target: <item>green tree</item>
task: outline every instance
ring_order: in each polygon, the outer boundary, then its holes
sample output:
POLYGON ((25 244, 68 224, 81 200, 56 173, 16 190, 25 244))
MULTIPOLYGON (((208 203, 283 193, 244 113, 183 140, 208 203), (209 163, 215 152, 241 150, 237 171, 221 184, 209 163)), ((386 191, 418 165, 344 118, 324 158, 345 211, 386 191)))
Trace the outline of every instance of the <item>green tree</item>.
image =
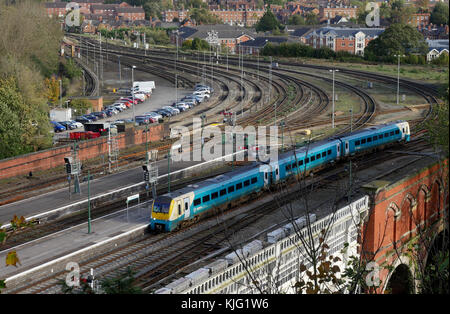
POLYGON ((263 32, 268 31, 272 31, 276 29, 281 29, 282 27, 281 25, 275 16, 270 9, 267 9, 265 13, 261 18, 256 25, 256 31, 258 32, 262 31, 263 32))
POLYGON ((315 14, 313 12, 309 12, 311 13, 306 14, 306 18, 305 21, 307 25, 318 25, 319 23, 319 17, 315 14))
POLYGON ((290 16, 288 19, 288 24, 291 25, 305 25, 306 23, 304 17, 299 14, 297 14, 290 16))
POLYGON ((414 12, 415 14, 416 8, 412 6, 407 6, 404 4, 404 0, 395 0, 391 2, 390 22, 393 23, 407 24, 411 17, 414 12))
POLYGON ((69 106, 76 111, 76 115, 82 115, 86 113, 88 109, 92 108, 91 107, 91 105, 88 100, 82 99, 74 99, 70 101, 69 106))
POLYGON ((197 23, 202 24, 214 24, 221 23, 221 21, 218 17, 214 15, 208 10, 204 8, 195 8, 191 10, 190 11, 190 18, 196 21, 197 23))
POLYGON ((425 54, 427 51, 427 45, 422 34, 418 32, 418 30, 411 26, 402 24, 392 24, 377 38, 369 42, 368 46, 365 49, 365 55, 370 59, 380 59, 384 57, 392 58, 396 54, 407 54, 414 53, 425 54))
POLYGON ((443 102, 434 106, 435 117, 431 120, 426 123, 425 127, 428 131, 429 139, 430 143, 435 147, 441 149, 444 153, 447 158, 449 155, 449 82, 447 81, 445 85, 445 90, 442 94, 441 99, 442 97, 443 102))
POLYGON ((431 23, 439 25, 443 24, 448 25, 449 23, 449 9, 448 4, 438 2, 431 13, 430 19, 431 23))

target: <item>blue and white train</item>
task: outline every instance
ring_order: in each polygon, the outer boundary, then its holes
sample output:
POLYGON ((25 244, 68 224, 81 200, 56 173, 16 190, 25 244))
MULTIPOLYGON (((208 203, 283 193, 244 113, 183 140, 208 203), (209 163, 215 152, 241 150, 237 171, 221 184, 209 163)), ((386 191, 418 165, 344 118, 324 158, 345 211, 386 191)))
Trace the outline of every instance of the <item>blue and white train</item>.
POLYGON ((230 208, 236 204, 253 197, 272 185, 296 175, 307 175, 311 172, 319 170, 347 157, 370 152, 376 149, 382 149, 388 145, 401 142, 408 142, 410 138, 410 131, 408 121, 397 121, 394 123, 384 124, 371 127, 313 143, 307 146, 280 155, 278 159, 267 163, 257 162, 234 171, 223 174, 157 197, 153 202, 150 229, 163 232, 169 232, 188 224, 196 222, 201 216, 212 214, 217 210, 230 208))

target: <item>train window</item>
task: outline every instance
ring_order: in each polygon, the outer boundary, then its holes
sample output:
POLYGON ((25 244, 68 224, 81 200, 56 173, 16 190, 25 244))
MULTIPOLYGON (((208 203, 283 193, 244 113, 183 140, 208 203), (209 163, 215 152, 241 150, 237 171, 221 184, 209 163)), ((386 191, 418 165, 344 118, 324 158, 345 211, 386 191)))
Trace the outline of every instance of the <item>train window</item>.
POLYGON ((367 139, 368 144, 370 142, 372 142, 372 138, 370 137, 368 138, 367 139))
POLYGON ((178 215, 181 215, 181 204, 178 204, 178 215))
POLYGON ((348 142, 345 143, 345 148, 348 149, 349 145, 348 146, 348 142))
POLYGON ((188 209, 188 202, 185 202, 185 211, 189 210, 188 209))
POLYGON ((391 131, 390 134, 390 136, 393 136, 394 135, 394 131, 391 131))
POLYGON ((250 185, 250 180, 246 180, 245 182, 244 180, 244 187, 246 187, 250 185))
POLYGON ((286 165, 285 168, 286 172, 287 171, 291 169, 291 166, 290 165, 286 165))
POLYGON ((208 202, 210 200, 210 196, 208 195, 207 195, 203 197, 202 200, 203 203, 208 202))
POLYGON ((322 152, 322 157, 326 157, 326 152, 324 152, 326 151, 322 152))
POLYGON ((236 190, 238 190, 242 188, 242 183, 238 183, 237 185, 236 183, 236 190))
POLYGON ((251 184, 255 184, 257 182, 257 178, 255 177, 251 179, 251 184))
POLYGON ((389 137, 389 133, 385 133, 384 136, 385 137, 389 137))
POLYGON ((395 130, 395 134, 399 134, 399 130, 397 130, 399 129, 395 130))
POLYGON ((297 168, 297 164, 295 161, 292 165, 292 168, 297 168))
POLYGON ((317 154, 316 157, 316 159, 320 159, 321 158, 321 154, 317 154))
POLYGON ((361 142, 361 144, 365 144, 366 143, 366 139, 362 139, 361 142))
POLYGON ((306 158, 305 163, 305 164, 309 163, 309 158, 306 158))
POLYGON ((229 188, 228 186, 228 193, 234 192, 234 186, 230 186, 229 188))
POLYGON ((303 160, 300 160, 299 162, 299 166, 302 166, 303 164, 303 160))
POLYGON ((355 143, 356 147, 357 146, 361 144, 360 140, 357 140, 355 143))
POLYGON ((277 168, 275 172, 277 176, 279 173, 279 169, 277 168))
POLYGON ((194 206, 197 206, 201 204, 201 200, 199 197, 198 199, 194 199, 194 203, 193 201, 194 206))
POLYGON ((379 134, 378 137, 380 139, 384 138, 383 137, 383 134, 379 134))
POLYGON ((268 173, 266 171, 265 176, 266 181, 268 178, 268 173))
POLYGON ((373 137, 373 141, 375 141, 379 138, 376 136, 375 136, 373 137))
POLYGON ((327 152, 328 155, 331 155, 331 150, 330 148, 327 152))
POLYGON ((216 199, 218 196, 218 192, 215 192, 211 194, 211 199, 216 199))
POLYGON ((405 128, 402 128, 402 132, 405 133, 405 128))
POLYGON ((313 160, 314 162, 316 158, 314 157, 316 156, 312 156, 311 159, 311 163, 313 160))
POLYGON ((221 191, 220 189, 220 196, 222 196, 226 194, 226 189, 222 189, 221 191))

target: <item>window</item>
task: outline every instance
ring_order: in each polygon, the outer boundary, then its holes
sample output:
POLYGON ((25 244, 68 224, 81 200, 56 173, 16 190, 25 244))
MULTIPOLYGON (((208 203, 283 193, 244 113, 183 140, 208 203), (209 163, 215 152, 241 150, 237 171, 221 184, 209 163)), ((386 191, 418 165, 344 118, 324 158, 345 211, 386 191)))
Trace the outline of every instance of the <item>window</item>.
POLYGON ((321 158, 321 154, 320 153, 316 155, 316 159, 320 159, 321 158))
POLYGON ((376 136, 375 136, 373 137, 373 141, 375 141, 379 138, 376 136))
POLYGON ((178 204, 178 215, 181 215, 181 204, 178 204))
POLYGON ((230 186, 229 188, 228 186, 228 193, 234 192, 234 186, 230 186))
POLYGON ((310 163, 309 162, 309 158, 306 158, 305 163, 306 164, 310 163))
POLYGON ((188 209, 188 202, 185 202, 185 211, 189 210, 188 209))
POLYGON ((203 197, 202 200, 203 203, 208 202, 210 200, 210 196, 208 195, 207 195, 203 197))
POLYGON ((356 147, 357 146, 361 144, 360 140, 357 140, 355 143, 356 147))
POLYGON ((372 142, 372 138, 370 137, 368 138, 367 139, 368 144, 370 142, 372 142))
POLYGON ((215 192, 211 194, 211 199, 216 199, 218 196, 218 192, 215 192))
POLYGON ((385 133, 384 136, 385 137, 389 137, 389 133, 385 133))
POLYGON ((391 131, 390 134, 390 136, 393 136, 394 135, 394 131, 391 131))
POLYGON ((303 164, 303 160, 300 160, 299 162, 299 166, 302 166, 303 164))
POLYGON ((244 187, 246 187, 250 185, 250 180, 246 180, 245 182, 244 180, 244 187))
POLYGON ((311 162, 314 161, 315 161, 315 156, 312 156, 311 158, 311 162))
POLYGON ((195 199, 193 203, 195 207, 196 206, 197 206, 201 204, 201 199, 199 198, 197 199, 195 199))
POLYGON ((257 177, 255 177, 251 179, 251 184, 255 184, 257 181, 257 177))
POLYGON ((220 189, 220 196, 222 196, 226 194, 226 189, 222 189, 221 191, 220 189))
POLYGON ((345 144, 345 147, 348 151, 349 146, 347 141, 345 144))
POLYGON ((365 144, 366 143, 366 139, 362 139, 361 142, 361 144, 365 144))
POLYGON ((297 168, 297 164, 295 161, 292 165, 292 168, 297 168))
POLYGON ((285 168, 286 172, 287 171, 291 169, 291 165, 286 165, 285 168))
POLYGON ((378 137, 380 139, 384 138, 383 137, 383 134, 379 134, 378 137))
POLYGON ((242 183, 238 183, 237 185, 236 183, 236 190, 238 190, 242 188, 242 183))
POLYGON ((395 130, 395 134, 399 134, 399 130, 395 130))
POLYGON ((328 155, 331 155, 331 150, 330 148, 327 152, 328 155))
POLYGON ((279 169, 277 168, 275 172, 277 176, 279 173, 279 169))
POLYGON ((322 156, 323 158, 326 157, 326 152, 322 152, 322 156))

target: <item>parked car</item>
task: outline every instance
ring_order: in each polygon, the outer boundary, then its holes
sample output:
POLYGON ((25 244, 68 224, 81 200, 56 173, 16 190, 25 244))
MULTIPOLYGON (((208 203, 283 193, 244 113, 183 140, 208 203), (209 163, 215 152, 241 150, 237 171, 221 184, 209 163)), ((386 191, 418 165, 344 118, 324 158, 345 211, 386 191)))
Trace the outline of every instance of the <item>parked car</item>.
MULTIPOLYGON (((131 98, 121 97, 119 101, 127 101, 131 104, 133 104, 133 99, 131 98)), ((136 97, 134 100, 134 104, 137 104, 138 103, 138 99, 136 97)))
POLYGON ((83 126, 84 125, 80 122, 78 122, 74 120, 70 120, 69 122, 71 122, 74 126, 75 124, 75 128, 82 128, 83 126))
POLYGON ((90 113, 92 114, 99 118, 99 119, 106 118, 107 116, 107 114, 103 112, 94 112, 90 113))
POLYGON ((214 92, 214 89, 211 87, 207 85, 201 84, 196 84, 194 88, 196 90, 205 89, 209 90, 210 93, 214 92))
POLYGON ((78 122, 82 123, 83 124, 92 122, 93 120, 90 119, 86 117, 82 116, 78 117, 76 117, 75 121, 78 122))
POLYGON ((195 106, 196 104, 197 103, 193 100, 189 100, 187 99, 182 102, 184 103, 190 107, 191 108, 195 106))
POLYGON ((200 97, 198 97, 195 95, 188 95, 184 97, 180 100, 183 101, 194 101, 196 105, 200 103, 200 97))
POLYGON ((180 110, 172 107, 170 106, 165 106, 161 108, 169 111, 173 113, 173 115, 176 115, 180 113, 180 110))
POLYGON ((59 123, 55 121, 49 121, 53 124, 54 128, 54 132, 62 132, 66 130, 66 127, 65 127, 59 123))
POLYGON ((121 112, 125 110, 127 108, 125 104, 121 103, 114 103, 112 106, 121 112))
POLYGON ((205 89, 199 89, 197 90, 196 90, 192 93, 195 95, 208 95, 208 97, 210 93, 209 90, 205 89))
POLYGON ((111 117, 114 113, 112 111, 108 110, 103 110, 102 112, 106 114, 107 117, 111 117))
POLYGON ((149 117, 147 116, 140 115, 142 116, 136 116, 135 119, 136 124, 141 125, 145 124, 149 124, 150 122, 149 117))
POLYGON ((164 117, 171 117, 173 114, 167 110, 163 109, 160 109, 156 110, 156 112, 164 117))
POLYGON ((60 121, 62 122, 57 122, 66 128, 66 130, 72 130, 77 128, 75 124, 74 124, 70 121, 60 121))
POLYGON ((132 104, 132 102, 125 100, 117 100, 115 103, 121 104, 125 106, 124 110, 125 109, 130 108, 132 104))
POLYGON ((92 114, 87 114, 83 115, 83 116, 93 121, 97 121, 98 119, 98 117, 92 114))
POLYGON ((158 112, 146 112, 145 115, 148 115, 153 117, 157 119, 157 120, 162 119, 163 119, 163 116, 162 115, 157 113, 158 112))

